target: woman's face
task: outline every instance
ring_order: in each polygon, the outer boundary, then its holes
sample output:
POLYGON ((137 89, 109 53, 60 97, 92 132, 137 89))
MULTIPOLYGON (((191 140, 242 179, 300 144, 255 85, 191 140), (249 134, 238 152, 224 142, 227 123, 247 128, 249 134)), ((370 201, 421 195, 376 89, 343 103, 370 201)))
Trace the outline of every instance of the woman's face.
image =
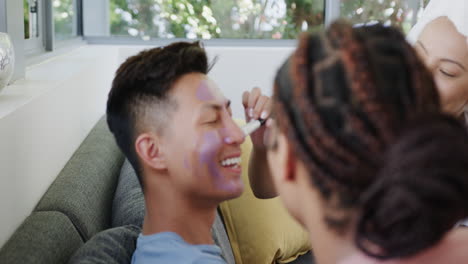
POLYGON ((267 160, 275 188, 287 210, 293 217, 301 223, 303 223, 303 218, 301 202, 304 199, 299 197, 299 194, 297 181, 290 178, 292 163, 292 158, 288 156, 289 143, 284 133, 282 133, 273 119, 270 119, 267 124, 267 129, 264 138, 264 142, 267 149, 267 160))
POLYGON ((432 72, 440 94, 444 110, 458 116, 462 114, 464 106, 468 104, 468 46, 467 37, 458 32, 454 24, 447 17, 441 17, 434 20, 428 24, 420 35, 415 46, 418 53, 432 72))

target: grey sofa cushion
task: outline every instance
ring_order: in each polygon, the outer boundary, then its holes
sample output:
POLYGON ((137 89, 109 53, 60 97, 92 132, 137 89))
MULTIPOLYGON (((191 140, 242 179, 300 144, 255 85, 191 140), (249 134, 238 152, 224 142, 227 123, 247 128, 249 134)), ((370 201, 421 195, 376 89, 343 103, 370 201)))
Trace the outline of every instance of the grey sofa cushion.
POLYGON ((224 223, 218 209, 214 223, 211 230, 214 242, 217 245, 221 248, 223 258, 224 258, 227 264, 235 264, 235 261, 229 239, 225 229, 224 223))
POLYGON ((111 223, 111 214, 112 202, 117 182, 118 177, 124 158, 116 144, 114 138, 109 131, 104 117, 98 122, 84 141, 77 150, 49 188, 36 207, 35 211, 59 211, 68 216, 77 229, 85 242, 99 231, 109 228, 111 223))
POLYGON ((126 159, 122 167, 119 178, 113 201, 112 210, 112 226, 115 227, 127 225, 133 225, 141 227, 143 222, 145 211, 145 205, 143 193, 135 172, 129 161, 126 159))
POLYGON ((122 226, 103 231, 97 234, 84 244, 72 257, 68 263, 73 264, 127 264, 131 263, 131 259, 136 246, 136 241, 141 229, 135 226, 122 226))
POLYGON ((66 263, 70 257, 83 243, 82 239, 68 217, 59 212, 34 212, 27 218, 7 242, 0 250, 0 263, 19 263, 23 264, 36 263, 66 263))

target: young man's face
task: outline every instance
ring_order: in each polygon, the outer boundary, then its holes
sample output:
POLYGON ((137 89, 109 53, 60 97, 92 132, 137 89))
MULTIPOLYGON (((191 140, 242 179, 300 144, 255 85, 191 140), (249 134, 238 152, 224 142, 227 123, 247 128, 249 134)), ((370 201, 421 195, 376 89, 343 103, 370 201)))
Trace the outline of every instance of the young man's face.
POLYGON ((183 75, 176 83, 170 93, 171 98, 177 103, 177 108, 171 116, 162 138, 161 144, 164 149, 169 173, 175 188, 193 197, 204 199, 221 201, 239 196, 243 190, 243 184, 241 180, 241 168, 240 164, 241 152, 240 145, 244 140, 244 135, 231 116, 230 102, 223 96, 217 87, 206 75, 197 73, 183 75))

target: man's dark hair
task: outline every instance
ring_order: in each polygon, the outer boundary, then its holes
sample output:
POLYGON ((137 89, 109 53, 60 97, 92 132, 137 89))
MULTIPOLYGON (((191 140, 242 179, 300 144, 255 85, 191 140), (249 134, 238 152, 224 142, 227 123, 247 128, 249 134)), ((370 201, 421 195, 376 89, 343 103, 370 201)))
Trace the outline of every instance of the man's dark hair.
POLYGON ((149 123, 156 131, 161 132, 171 113, 177 108, 177 104, 169 95, 174 83, 182 76, 189 73, 198 73, 207 74, 210 68, 208 64, 207 54, 199 42, 177 42, 164 47, 160 47, 142 51, 138 54, 127 59, 117 70, 107 101, 107 122, 110 130, 114 135, 118 145, 133 166, 142 185, 141 169, 134 146, 134 142, 139 133, 148 128, 149 123), (148 122, 146 113, 150 109, 159 114, 148 122))

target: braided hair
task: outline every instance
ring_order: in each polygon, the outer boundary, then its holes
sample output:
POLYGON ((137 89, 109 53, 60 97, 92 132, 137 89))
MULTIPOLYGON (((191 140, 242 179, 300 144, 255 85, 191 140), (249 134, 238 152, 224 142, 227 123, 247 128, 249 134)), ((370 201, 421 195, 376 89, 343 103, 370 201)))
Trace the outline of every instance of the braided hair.
POLYGON ((369 255, 382 259, 409 256, 435 244, 462 217, 468 215, 464 201, 468 201, 468 137, 462 125, 456 120, 441 113, 439 97, 432 77, 400 31, 380 24, 355 28, 344 22, 337 21, 324 33, 303 35, 295 52, 280 68, 275 79, 274 98, 274 111, 279 128, 288 137, 294 151, 303 162, 310 174, 311 182, 320 192, 325 202, 325 223, 340 235, 349 230, 354 212, 358 212, 355 240, 358 247, 369 255))

